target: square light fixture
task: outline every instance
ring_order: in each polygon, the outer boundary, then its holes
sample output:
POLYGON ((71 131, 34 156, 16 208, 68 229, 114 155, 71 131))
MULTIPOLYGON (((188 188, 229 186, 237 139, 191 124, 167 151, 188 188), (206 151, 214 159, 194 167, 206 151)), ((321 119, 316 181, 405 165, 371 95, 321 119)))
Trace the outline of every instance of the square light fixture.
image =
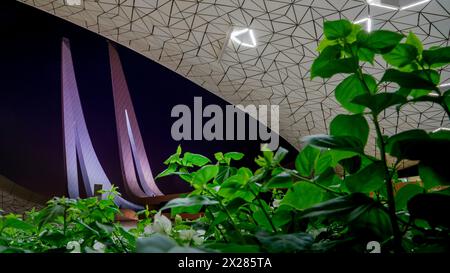
POLYGON ((256 40, 254 35, 253 30, 252 30, 248 28, 244 28, 246 29, 233 30, 230 36, 230 39, 241 46, 254 48, 257 44, 256 45, 256 40))

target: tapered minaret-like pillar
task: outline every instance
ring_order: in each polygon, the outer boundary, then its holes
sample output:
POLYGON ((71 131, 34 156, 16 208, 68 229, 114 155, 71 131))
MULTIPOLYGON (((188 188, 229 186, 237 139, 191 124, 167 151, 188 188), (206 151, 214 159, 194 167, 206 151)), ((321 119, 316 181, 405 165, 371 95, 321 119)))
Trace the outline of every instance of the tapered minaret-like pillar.
MULTIPOLYGON (((99 161, 92 144, 86 124, 79 95, 72 59, 69 40, 64 38, 62 42, 62 100, 63 122, 65 164, 67 176, 68 190, 70 198, 79 198, 79 182, 77 161, 79 164, 85 189, 88 196, 94 196, 94 185, 100 184, 104 190, 109 190, 112 186, 108 178, 99 161)), ((119 205, 125 207, 138 209, 142 208, 118 196, 114 201, 119 205)))
POLYGON ((163 194, 157 186, 154 180, 147 155, 137 121, 136 117, 119 56, 113 45, 109 44, 109 53, 113 93, 117 133, 119 145, 119 151, 124 182, 128 194, 138 198, 144 198, 150 196, 158 196, 163 194))

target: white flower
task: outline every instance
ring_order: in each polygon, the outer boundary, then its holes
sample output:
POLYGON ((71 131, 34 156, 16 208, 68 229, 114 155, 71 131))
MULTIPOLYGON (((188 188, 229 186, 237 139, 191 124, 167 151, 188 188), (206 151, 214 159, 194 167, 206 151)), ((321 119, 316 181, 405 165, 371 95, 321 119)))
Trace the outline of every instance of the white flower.
POLYGON ((70 253, 81 253, 81 247, 79 242, 77 241, 69 241, 66 246, 67 251, 68 250, 71 250, 70 253))
POLYGON ((106 245, 96 240, 93 246, 93 249, 98 252, 100 253, 104 253, 106 248, 106 245))
POLYGON ((191 241, 196 234, 196 231, 192 229, 188 229, 190 230, 181 230, 179 231, 179 235, 180 239, 188 241, 191 241))
POLYGON ((180 230, 179 233, 179 238, 184 241, 185 241, 189 244, 192 241, 195 245, 199 245, 203 243, 204 241, 204 234, 206 233, 205 230, 196 230, 191 229, 187 230, 180 230))
POLYGON ((154 232, 164 234, 170 235, 172 228, 172 224, 170 220, 165 216, 160 213, 162 212, 158 212, 154 217, 154 221, 151 226, 151 230, 154 232))
POLYGON ((274 199, 272 206, 275 208, 279 207, 281 203, 281 199, 274 199))

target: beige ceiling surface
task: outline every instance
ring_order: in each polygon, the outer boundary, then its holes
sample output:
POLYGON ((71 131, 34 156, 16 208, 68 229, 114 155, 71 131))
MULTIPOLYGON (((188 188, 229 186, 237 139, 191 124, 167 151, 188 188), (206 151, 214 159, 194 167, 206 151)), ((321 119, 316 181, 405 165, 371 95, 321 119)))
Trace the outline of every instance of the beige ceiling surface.
MULTIPOLYGON (((280 0, 276 1, 262 0, 206 0, 202 1, 170 0, 84 0, 81 6, 67 6, 63 0, 18 0, 72 22, 124 45, 173 70, 233 104, 275 104, 280 106, 280 134, 297 148, 301 145, 300 140, 302 136, 327 132, 328 125, 334 116, 345 111, 340 109, 334 97, 334 89, 342 77, 335 77, 330 80, 315 79, 311 81, 309 70, 314 59, 317 55, 316 48, 322 36, 323 21, 345 18, 355 21, 371 16, 373 28, 400 31, 406 33, 412 31, 420 37, 426 46, 448 46, 450 29, 450 0, 436 0, 405 10, 392 10, 368 5, 364 0, 280 0), (257 47, 244 47, 228 39, 230 30, 248 27, 254 31, 257 47)), ((449 122, 440 107, 426 103, 403 107, 399 115, 394 109, 385 112, 382 123, 387 135, 418 127, 429 130, 450 126, 449 122)), ((366 67, 367 72, 379 78, 386 64, 379 59, 374 67, 366 67)), ((450 82, 450 70, 447 66, 441 73, 441 83, 450 82)))

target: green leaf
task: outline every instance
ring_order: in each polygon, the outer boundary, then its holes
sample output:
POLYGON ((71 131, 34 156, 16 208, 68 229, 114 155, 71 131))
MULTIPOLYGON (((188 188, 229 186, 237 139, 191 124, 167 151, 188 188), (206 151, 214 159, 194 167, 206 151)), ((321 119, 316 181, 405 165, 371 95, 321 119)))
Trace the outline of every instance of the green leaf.
POLYGON ((389 239, 392 235, 392 227, 388 213, 380 206, 374 205, 370 205, 368 206, 362 207, 358 210, 353 211, 352 214, 349 218, 352 220, 349 225, 349 229, 351 233, 355 233, 362 234, 371 238, 382 241, 389 239))
POLYGON ((317 160, 319 157, 320 153, 320 149, 311 146, 307 146, 303 149, 302 149, 296 158, 295 163, 295 167, 299 174, 303 176, 308 177, 312 176, 317 160))
POLYGON ((219 184, 231 176, 236 174, 237 170, 237 168, 228 166, 226 165, 219 165, 219 169, 218 173, 215 178, 215 181, 219 183, 219 184))
POLYGON ((416 59, 418 55, 418 51, 417 48, 411 45, 407 44, 399 44, 391 51, 383 55, 384 60, 390 64, 391 65, 398 67, 402 67, 411 63, 416 59))
POLYGON ((402 210, 406 209, 408 201, 414 196, 416 195, 424 192, 424 188, 423 188, 416 184, 407 184, 400 188, 400 190, 396 193, 395 197, 396 209, 398 210, 402 210))
POLYGON ((423 61, 429 65, 434 68, 438 68, 439 67, 444 66, 450 63, 450 47, 441 47, 443 48, 439 48, 430 50, 424 50, 422 54, 423 56, 423 61))
POLYGON ((319 53, 323 51, 326 48, 330 46, 333 46, 338 44, 338 41, 334 40, 329 40, 325 38, 321 40, 318 46, 317 50, 319 53))
POLYGON ((309 234, 301 232, 299 233, 270 235, 272 234, 260 233, 256 234, 256 237, 267 251, 267 252, 272 253, 296 253, 308 250, 311 246, 314 241, 313 237, 309 234))
POLYGON ((327 39, 332 40, 340 39, 345 38, 352 32, 352 23, 351 23, 347 20, 337 20, 333 21, 325 21, 324 24, 324 33, 327 39))
POLYGON ((200 169, 192 174, 192 183, 196 185, 200 185, 205 184, 214 178, 218 173, 218 166, 214 165, 208 165, 204 166, 200 169))
POLYGON ((275 226, 275 227, 279 228, 291 222, 292 220, 292 212, 293 208, 289 206, 285 205, 280 205, 275 211, 272 218, 272 221, 275 226))
POLYGON ((437 193, 424 193, 422 194, 418 194, 411 198, 408 203, 407 207, 410 214, 413 220, 420 219, 426 220, 431 226, 441 226, 445 227, 450 228, 450 223, 449 219, 450 211, 450 196, 448 195, 437 193))
POLYGON ((364 106, 370 109, 373 113, 377 115, 384 110, 394 105, 403 104, 406 102, 406 97, 393 93, 380 93, 373 95, 366 94, 355 97, 352 101, 353 103, 364 106))
POLYGON ((410 45, 414 46, 417 50, 419 54, 422 54, 423 50, 423 45, 420 39, 412 32, 410 32, 409 35, 408 35, 405 43, 409 45, 410 45))
POLYGON ((259 205, 253 205, 251 206, 253 213, 252 215, 254 220, 255 220, 259 227, 261 227, 268 231, 272 231, 273 230, 271 224, 267 218, 265 212, 262 210, 264 209, 266 212, 271 210, 269 206, 264 200, 260 200, 261 203, 263 208, 262 209, 259 205))
POLYGON ((12 217, 6 216, 6 218, 4 222, 3 223, 3 228, 12 228, 24 231, 30 231, 34 229, 34 226, 22 220, 15 217, 12 217))
POLYGON ((351 75, 344 80, 336 87, 335 92, 336 99, 341 103, 343 107, 351 112, 356 113, 362 113, 366 107, 352 103, 352 100, 356 97, 360 95, 367 94, 365 85, 366 84, 368 86, 370 93, 374 94, 377 90, 377 85, 375 80, 372 76, 365 74, 363 75, 365 83, 365 84, 360 80, 356 74, 351 75))
POLYGON ((362 164, 361 157, 358 155, 352 157, 343 159, 339 161, 339 163, 345 170, 347 172, 350 174, 353 174, 359 171, 361 167, 361 162, 362 164))
POLYGON ((183 208, 187 208, 195 206, 201 207, 202 206, 214 205, 219 203, 218 201, 214 200, 211 199, 205 196, 194 196, 186 197, 182 198, 178 198, 171 200, 165 205, 160 209, 163 210, 171 208, 177 208, 181 207, 183 208))
POLYGON ((364 145, 359 139, 354 137, 348 136, 344 137, 344 136, 317 135, 312 135, 303 138, 303 141, 310 145, 322 148, 328 148, 338 150, 354 152, 363 154, 364 145))
POLYGON ((330 134, 334 136, 351 136, 359 139, 364 147, 367 142, 369 133, 369 126, 366 120, 363 116, 359 114, 353 115, 344 115, 342 114, 335 117, 332 121, 330 125, 330 134))
POLYGON ((342 218, 342 216, 347 214, 352 211, 361 206, 365 206, 373 203, 373 200, 366 195, 361 193, 352 193, 352 194, 344 196, 337 197, 323 202, 315 205, 303 211, 302 218, 308 218, 324 216, 331 217, 337 217, 342 218))
POLYGON ((430 189, 437 186, 442 185, 450 185, 450 171, 448 165, 442 163, 442 159, 440 158, 432 159, 434 158, 430 158, 426 160, 422 160, 419 164, 419 175, 426 189, 430 189))
POLYGON ((384 183, 384 176, 385 172, 384 170, 384 166, 382 162, 375 162, 364 168, 358 172, 347 177, 346 177, 344 181, 347 188, 350 192, 358 192, 369 193, 378 190, 384 183))
POLYGON ((412 156, 410 156, 410 149, 413 148, 417 140, 428 140, 430 137, 425 131, 417 129, 407 131, 394 135, 387 139, 385 148, 387 153, 400 159, 407 159, 412 156), (412 141, 413 141, 412 145, 408 145, 412 141))
POLYGON ((318 187, 308 182, 298 182, 290 189, 288 191, 280 203, 282 204, 291 206, 296 209, 301 210, 308 208, 322 201, 324 196, 324 191, 318 187))
POLYGON ((365 48, 364 49, 363 47, 358 49, 358 57, 361 61, 365 61, 370 63, 373 64, 374 60, 375 54, 372 50, 365 48))
POLYGON ((227 158, 238 161, 239 160, 241 160, 244 156, 244 154, 243 153, 235 152, 228 152, 224 154, 224 158, 229 159, 227 158))
POLYGON ((355 72, 358 67, 358 60, 355 58, 345 58, 341 59, 341 48, 338 44, 333 46, 326 47, 314 61, 311 68, 311 77, 312 79, 318 76, 322 78, 329 78, 336 74, 341 73, 351 73, 355 72))
POLYGON ((286 172, 282 172, 271 178, 264 186, 264 187, 269 189, 276 188, 289 188, 293 185, 293 181, 292 176, 290 173, 286 172))
POLYGON ((417 89, 436 90, 436 84, 425 79, 413 72, 403 72, 393 69, 388 69, 384 74, 380 82, 393 82, 397 83, 400 87, 404 88, 417 89))
POLYGON ((364 30, 360 32, 357 37, 358 41, 362 46, 370 49, 378 53, 386 53, 395 48, 404 37, 403 35, 397 32, 388 31, 384 30, 377 30, 367 34, 364 30))
POLYGON ((275 165, 280 163, 285 157, 288 153, 288 150, 284 149, 285 148, 280 147, 276 152, 273 158, 272 164, 274 164, 275 165))
POLYGON ((184 155, 183 160, 193 165, 201 167, 210 162, 210 160, 206 157, 202 155, 198 154, 190 153, 191 152, 186 152, 184 155))
POLYGON ((170 175, 174 174, 177 170, 178 165, 174 163, 170 163, 167 169, 166 169, 159 174, 157 175, 155 179, 156 179, 170 175))
POLYGON ((227 179, 222 183, 218 192, 219 195, 229 200, 237 198, 241 198, 247 202, 251 202, 255 197, 248 189, 244 187, 249 178, 251 178, 241 173, 237 173, 237 174, 232 176, 227 179))

